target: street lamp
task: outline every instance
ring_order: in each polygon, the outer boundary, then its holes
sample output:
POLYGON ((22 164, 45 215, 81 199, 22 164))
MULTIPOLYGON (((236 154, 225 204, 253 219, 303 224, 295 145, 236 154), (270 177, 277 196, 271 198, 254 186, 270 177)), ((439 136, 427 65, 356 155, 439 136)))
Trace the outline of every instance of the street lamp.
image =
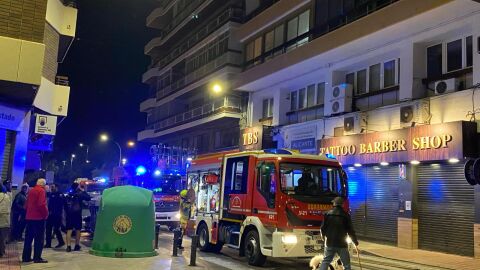
POLYGON ((73 161, 76 157, 75 153, 74 155, 73 153, 71 156, 71 168, 73 168, 73 161))
POLYGON ((86 145, 82 143, 79 143, 79 147, 83 148, 84 146, 86 149, 86 155, 85 160, 86 158, 86 163, 89 163, 90 162, 88 158, 89 154, 89 145, 86 145))
POLYGON ((127 161, 126 157, 125 159, 124 157, 122 160, 122 165, 126 165, 127 161))
POLYGON ((135 146, 135 142, 133 141, 128 141, 127 144, 128 147, 134 147, 135 146))
POLYGON ((222 90, 223 90, 221 85, 217 83, 215 83, 212 87, 213 92, 218 93, 222 92, 222 90))
MULTIPOLYGON (((116 144, 119 150, 119 154, 118 167, 121 167, 122 157, 122 149, 119 143, 113 140, 111 141, 115 144, 116 144)), ((100 136, 100 140, 104 142, 110 141, 109 140, 109 138, 107 134, 101 134, 100 136)))

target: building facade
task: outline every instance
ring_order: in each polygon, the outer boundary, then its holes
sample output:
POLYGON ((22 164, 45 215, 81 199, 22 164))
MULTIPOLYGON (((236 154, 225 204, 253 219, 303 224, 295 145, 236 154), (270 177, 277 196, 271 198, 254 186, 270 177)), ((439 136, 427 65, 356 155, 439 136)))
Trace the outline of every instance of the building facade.
POLYGON ((330 153, 336 155, 344 166, 349 176, 349 189, 351 213, 359 235, 372 241, 386 242, 407 248, 417 248, 480 257, 480 187, 468 185, 463 169, 468 160, 478 158, 478 125, 480 97, 476 92, 480 82, 480 5, 477 1, 423 0, 365 0, 281 0, 272 2, 262 11, 258 12, 234 31, 234 37, 242 44, 244 52, 244 69, 236 78, 232 89, 248 93, 248 104, 246 110, 246 127, 273 126, 271 135, 280 147, 291 148, 314 154, 330 153))
POLYGON ((2 180, 11 179, 14 185, 19 185, 23 182, 25 169, 40 169, 40 161, 39 152, 51 150, 57 122, 67 115, 69 94, 68 78, 57 76, 57 67, 64 59, 75 35, 77 12, 74 1, 60 0, 8 0, 0 2, 0 157, 0 173, 2 180))

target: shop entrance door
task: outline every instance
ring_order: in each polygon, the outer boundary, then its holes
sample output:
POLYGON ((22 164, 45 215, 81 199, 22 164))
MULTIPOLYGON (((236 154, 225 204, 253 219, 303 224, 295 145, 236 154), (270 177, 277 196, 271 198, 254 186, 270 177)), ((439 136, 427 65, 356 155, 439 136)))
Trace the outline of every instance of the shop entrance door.
POLYGON ((419 248, 436 251, 469 256, 473 256, 474 249, 474 245, 473 241, 474 237, 473 229, 474 219, 474 188, 468 184, 464 177, 464 164, 427 164, 418 166, 418 207, 419 241, 419 248))

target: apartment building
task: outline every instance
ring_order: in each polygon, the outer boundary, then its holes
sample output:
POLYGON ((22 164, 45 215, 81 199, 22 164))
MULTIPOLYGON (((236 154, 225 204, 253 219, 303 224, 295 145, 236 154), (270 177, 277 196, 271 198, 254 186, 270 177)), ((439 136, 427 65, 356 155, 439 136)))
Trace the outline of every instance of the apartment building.
POLYGON ((480 82, 480 5, 477 1, 447 0, 276 0, 237 29, 233 36, 240 41, 244 50, 244 70, 237 76, 233 89, 249 93, 246 124, 249 129, 266 126, 273 127, 272 135, 279 147, 291 148, 313 154, 334 154, 342 163, 349 177, 349 193, 351 213, 358 234, 364 238, 412 249, 417 248, 480 257, 480 189, 468 184, 464 171, 478 156, 478 126, 480 96, 476 91, 480 82))
POLYGON ((57 124, 68 112, 69 87, 67 78, 57 76, 57 67, 64 59, 75 35, 77 12, 74 1, 68 0, 8 0, 0 2, 0 175, 3 180, 12 179, 14 185, 19 185, 23 182, 25 169, 39 169, 41 165, 39 151, 51 151, 57 124))

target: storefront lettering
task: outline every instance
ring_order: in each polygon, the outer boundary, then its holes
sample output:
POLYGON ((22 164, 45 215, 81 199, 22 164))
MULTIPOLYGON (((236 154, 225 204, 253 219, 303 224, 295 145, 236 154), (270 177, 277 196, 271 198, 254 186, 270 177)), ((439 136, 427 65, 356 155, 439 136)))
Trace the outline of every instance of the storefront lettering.
POLYGON ((443 134, 445 135, 435 136, 430 137, 428 136, 414 138, 412 142, 413 150, 435 149, 444 148, 448 147, 448 143, 452 140, 452 136, 447 134, 443 134))
POLYGON ((258 131, 254 131, 256 132, 252 132, 244 133, 243 136, 243 145, 245 146, 255 144, 259 143, 258 142, 258 131))
MULTIPOLYGON (((359 154, 371 154, 393 152, 398 152, 407 151, 407 141, 403 139, 397 140, 377 141, 358 144, 359 154)), ((453 139, 452 135, 446 134, 442 134, 444 135, 416 137, 412 139, 412 150, 421 150, 432 149, 447 148, 449 143, 453 139)), ((357 154, 357 146, 353 144, 349 145, 329 146, 320 148, 320 154, 332 154, 338 156, 348 156, 357 154)))

